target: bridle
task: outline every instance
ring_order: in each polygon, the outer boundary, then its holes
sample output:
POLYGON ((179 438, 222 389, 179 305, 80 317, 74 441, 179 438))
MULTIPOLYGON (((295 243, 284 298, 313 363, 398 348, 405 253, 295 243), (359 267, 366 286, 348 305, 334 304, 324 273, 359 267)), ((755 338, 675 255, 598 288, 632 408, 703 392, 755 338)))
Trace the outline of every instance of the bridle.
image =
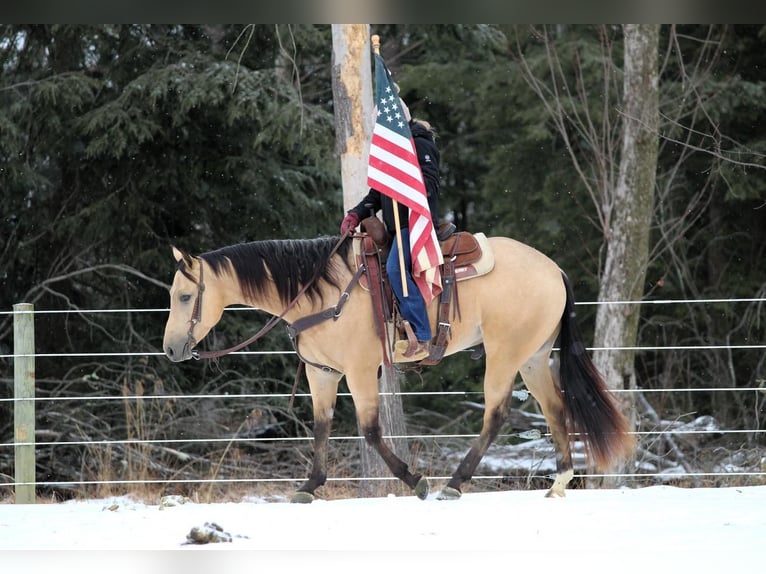
POLYGON ((191 352, 192 358, 197 359, 206 359, 217 358, 242 349, 263 336, 271 330, 296 302, 299 296, 302 295, 311 283, 308 283, 299 293, 296 297, 278 317, 272 316, 262 329, 245 341, 231 348, 215 351, 201 351, 192 348, 197 342, 193 335, 193 332, 196 325, 201 322, 202 316, 202 300, 205 289, 204 276, 204 265, 200 258, 200 270, 197 293, 191 316, 188 322, 189 326, 187 334, 187 344, 191 352))
MULTIPOLYGON (((200 273, 198 283, 198 288, 196 297, 191 316, 188 322, 189 326, 187 334, 187 344, 190 350, 191 350, 196 342, 193 336, 193 332, 196 325, 201 321, 202 315, 202 297, 205 290, 205 285, 203 277, 204 266, 200 260, 200 273)), ((195 356, 195 353, 192 349, 192 355, 195 359, 200 357, 195 356)))
MULTIPOLYGON (((206 359, 217 358, 239 350, 249 345, 262 337, 275 327, 278 322, 283 319, 289 310, 293 308, 302 295, 315 283, 321 273, 321 269, 318 269, 312 280, 307 282, 278 316, 272 316, 260 330, 248 339, 230 348, 214 351, 201 351, 192 348, 196 343, 193 333, 195 326, 202 321, 202 301, 205 288, 203 273, 204 267, 203 262, 200 258, 200 269, 197 293, 191 316, 188 322, 187 343, 194 359, 206 359)), ((359 279, 359 273, 357 273, 341 296, 339 301, 329 314, 325 311, 307 317, 310 324, 306 324, 298 331, 318 323, 317 318, 327 319, 332 318, 336 320, 340 315, 343 306, 348 299, 350 291, 359 279)), ((335 254, 341 245, 352 232, 347 231, 340 238, 328 256, 328 260, 335 254)), ((292 339, 298 334, 293 327, 288 325, 291 329, 291 338, 295 347, 297 341, 292 339)))

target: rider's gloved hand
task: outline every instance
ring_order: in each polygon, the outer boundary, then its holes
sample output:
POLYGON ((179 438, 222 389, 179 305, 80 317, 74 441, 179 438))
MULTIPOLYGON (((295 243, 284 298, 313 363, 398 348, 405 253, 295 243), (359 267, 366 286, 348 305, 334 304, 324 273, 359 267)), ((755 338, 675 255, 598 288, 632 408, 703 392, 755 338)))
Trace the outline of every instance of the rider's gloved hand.
POLYGON ((360 218, 358 214, 354 212, 348 212, 342 221, 340 227, 340 233, 344 234, 348 231, 352 231, 358 226, 360 222, 360 218))

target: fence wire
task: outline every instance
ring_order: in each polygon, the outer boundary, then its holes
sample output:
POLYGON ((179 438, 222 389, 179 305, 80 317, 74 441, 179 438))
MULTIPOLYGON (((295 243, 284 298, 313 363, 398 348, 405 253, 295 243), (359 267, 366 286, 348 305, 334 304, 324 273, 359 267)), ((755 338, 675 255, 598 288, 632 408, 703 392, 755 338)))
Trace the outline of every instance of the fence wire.
MULTIPOLYGON (((0 443, 0 448, 25 446, 46 447, 66 446, 157 445, 208 443, 292 443, 313 441, 313 437, 283 437, 277 438, 236 437, 216 438, 93 440, 14 442, 0 443)), ((302 483, 306 476, 297 477, 251 478, 236 478, 162 479, 2 482, 0 487, 32 486, 37 487, 78 487, 100 485, 182 484, 283 483, 302 483)), ((10 398, 0 398, 0 403, 23 401, 134 401, 154 399, 170 400, 290 398, 292 393, 247 393, 243 394, 218 394, 105 396, 10 398)), ((612 478, 625 479, 693 479, 729 477, 751 477, 766 481, 766 471, 727 471, 695 472, 577 473, 575 478, 586 479, 612 478)), ((587 351, 699 351, 722 350, 755 350, 766 349, 766 344, 733 345, 642 346, 620 347, 588 347, 587 351)), ((69 353, 0 354, 0 359, 45 358, 163 357, 163 352, 75 352, 69 353)), ((712 298, 688 300, 652 300, 575 303, 584 306, 607 305, 649 305, 739 303, 766 302, 766 298, 712 298)), ((0 316, 28 314, 41 315, 69 314, 82 315, 96 314, 167 313, 167 308, 133 309, 78 309, 18 311, 0 311, 0 316)), ((688 429, 664 428, 654 430, 633 432, 637 436, 672 436, 718 434, 740 434, 763 435, 766 431, 758 428, 744 429, 688 429)), ((613 390, 614 393, 703 393, 725 392, 766 394, 766 386, 756 387, 731 387, 613 390)), ((434 440, 475 439, 479 434, 409 434, 401 436, 384 436, 383 439, 434 440)), ((546 474, 538 475, 531 471, 524 477, 492 474, 472 476, 473 481, 526 480, 534 478, 553 479, 556 475, 546 474)), ((482 396, 481 391, 401 391, 399 396, 482 396)), ((392 477, 328 477, 327 482, 397 481, 392 477)), ((293 350, 235 351, 232 355, 264 355, 296 354, 293 350)), ((330 436, 331 441, 363 441, 361 436, 330 436)), ((231 307, 226 312, 252 312, 257 310, 245 307, 231 307)), ((499 434, 497 438, 512 438, 520 433, 499 434)), ((451 476, 428 476, 434 480, 449 480, 451 476)), ((310 398, 310 393, 295 393, 295 398, 310 398)), ((338 398, 349 398, 352 394, 339 392, 338 398)), ((766 469, 766 457, 761 465, 766 469)), ((550 438, 550 434, 542 433, 543 437, 550 438)))

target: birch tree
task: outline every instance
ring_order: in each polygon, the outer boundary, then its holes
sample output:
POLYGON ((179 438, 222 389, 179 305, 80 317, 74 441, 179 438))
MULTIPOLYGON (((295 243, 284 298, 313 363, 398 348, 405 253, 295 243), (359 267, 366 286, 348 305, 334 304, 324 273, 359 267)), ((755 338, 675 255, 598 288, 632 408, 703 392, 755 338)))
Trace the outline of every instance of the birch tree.
MULTIPOLYGON (((616 302, 641 300, 643 296, 649 252, 649 235, 653 211, 658 149, 658 55, 659 25, 624 25, 623 127, 618 180, 615 190, 608 195, 609 203, 604 206, 606 251, 604 269, 600 279, 599 301, 610 303, 599 307, 596 320, 594 361, 612 389, 634 389, 636 385, 634 364, 640 306, 616 302)), ((629 394, 625 405, 630 406, 629 394)), ((634 409, 629 408, 627 413, 635 413, 634 409)))
MULTIPOLYGON (((599 301, 615 302, 599 306, 596 317, 594 361, 610 389, 634 389, 636 385, 634 365, 640 307, 619 302, 642 300, 649 255, 649 242, 657 168, 659 107, 658 86, 659 25, 626 25, 622 27, 624 51, 623 62, 622 103, 612 103, 611 98, 619 91, 616 79, 619 75, 614 56, 616 46, 605 28, 600 28, 603 74, 600 115, 596 117, 592 100, 598 99, 589 93, 582 75, 582 62, 575 56, 575 78, 570 77, 559 59, 552 39, 545 28, 536 33, 543 40, 548 68, 546 79, 535 73, 524 56, 519 58, 524 77, 543 102, 560 135, 595 208, 593 221, 602 230, 605 249, 603 269, 599 278, 599 301), (620 114, 613 114, 613 108, 620 108, 620 114)), ((618 397, 634 428, 636 421, 633 394, 623 394, 618 397)))
MULTIPOLYGON (((526 81, 542 101, 558 132, 595 208, 592 220, 602 231, 606 248, 604 267, 600 277, 600 300, 619 301, 641 299, 648 256, 648 242, 657 164, 658 87, 657 61, 659 26, 624 25, 623 29, 624 45, 624 66, 622 88, 622 104, 613 101, 618 71, 614 64, 615 46, 605 28, 601 29, 603 91, 599 94, 602 104, 600 118, 593 113, 593 99, 582 76, 583 64, 578 55, 575 76, 571 76, 559 58, 555 45, 558 39, 546 28, 533 29, 534 35, 544 43, 546 71, 536 70, 524 56, 519 57, 520 67, 526 81), (618 107, 622 108, 619 116, 611 112, 618 107)), ((635 345, 639 308, 621 305, 606 305, 598 310, 595 347, 621 347, 635 345)), ((594 358, 611 389, 631 387, 636 383, 632 368, 634 351, 626 350, 615 353, 605 350, 596 352, 594 358)), ((517 43, 517 53, 522 54, 521 46, 517 43)), ((563 33, 556 28, 555 35, 563 33)))

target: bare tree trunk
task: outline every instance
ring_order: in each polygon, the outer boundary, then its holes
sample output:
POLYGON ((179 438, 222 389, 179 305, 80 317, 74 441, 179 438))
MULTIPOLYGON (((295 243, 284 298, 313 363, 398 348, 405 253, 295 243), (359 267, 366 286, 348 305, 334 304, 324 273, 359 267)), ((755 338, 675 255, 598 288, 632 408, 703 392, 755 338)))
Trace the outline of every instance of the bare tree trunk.
MULTIPOLYGON (((637 300, 643 297, 649 253, 649 237, 654 200, 658 149, 658 53, 659 25, 624 25, 624 123, 621 156, 617 186, 605 211, 607 249, 604 270, 600 282, 599 300, 603 302, 637 300)), ((634 366, 635 350, 608 350, 617 347, 636 347, 640 309, 638 305, 605 304, 599 307, 596 318, 594 345, 604 349, 594 352, 594 361, 603 375, 608 386, 613 389, 636 389, 636 380, 634 366)), ((625 410, 632 415, 635 427, 634 400, 630 394, 622 394, 621 398, 625 410)))
MULTIPOLYGON (((369 25, 332 25, 333 49, 333 90, 337 147, 341 160, 344 206, 344 211, 356 205, 366 193, 366 174, 373 123, 373 105, 369 25)), ((380 423, 383 436, 403 437, 390 440, 394 452, 406 462, 409 458, 404 419, 398 375, 394 368, 383 369, 379 383, 380 397, 380 423)), ((391 473, 376 452, 363 442, 361 447, 362 475, 368 477, 392 477, 391 473)), ((360 489, 360 496, 383 496, 391 492, 401 492, 401 485, 391 481, 362 481, 360 489)))

